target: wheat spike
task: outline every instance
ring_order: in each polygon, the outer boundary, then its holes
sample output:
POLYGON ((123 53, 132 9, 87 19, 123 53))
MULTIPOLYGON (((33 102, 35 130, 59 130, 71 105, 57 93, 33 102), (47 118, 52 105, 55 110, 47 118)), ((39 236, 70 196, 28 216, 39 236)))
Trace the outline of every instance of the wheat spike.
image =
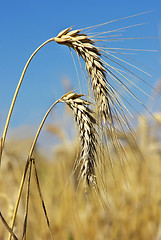
POLYGON ((102 59, 100 57, 101 55, 99 49, 94 44, 95 42, 89 38, 86 34, 81 33, 81 30, 75 30, 71 31, 70 32, 71 28, 67 28, 59 33, 55 39, 57 43, 66 45, 69 47, 73 48, 77 53, 79 55, 84 59, 86 68, 87 71, 91 80, 91 83, 96 102, 97 102, 99 109, 100 117, 101 115, 105 122, 106 121, 108 120, 111 125, 112 119, 111 112, 109 103, 109 99, 110 97, 108 87, 107 89, 106 71, 105 67, 104 67, 102 59))
MULTIPOLYGON (((125 104, 125 101, 132 110, 134 106, 131 106, 130 101, 123 97, 118 87, 122 89, 120 90, 129 97, 135 99, 136 102, 142 105, 144 109, 148 110, 139 98, 131 91, 130 86, 132 86, 149 97, 149 95, 140 88, 135 82, 136 79, 141 81, 153 89, 146 81, 129 68, 131 68, 145 74, 147 76, 152 76, 142 69, 137 66, 133 65, 134 61, 137 65, 137 61, 117 51, 117 50, 122 48, 114 48, 106 47, 98 42, 103 42, 105 43, 111 39, 110 36, 104 36, 104 34, 108 34, 133 27, 138 26, 143 24, 136 24, 134 25, 127 26, 110 31, 98 33, 92 36, 86 34, 82 32, 83 29, 74 30, 70 27, 60 32, 54 39, 58 44, 66 45, 70 48, 74 49, 78 56, 82 57, 85 63, 85 67, 88 73, 92 88, 93 92, 98 108, 98 113, 101 124, 103 119, 105 124, 106 122, 109 128, 112 131, 118 127, 118 125, 122 128, 123 125, 127 127, 129 131, 131 128, 125 112, 128 112, 129 116, 133 117, 128 109, 125 104), (118 53, 121 57, 116 56, 118 53), (133 63, 129 63, 131 59, 133 63), (110 61, 114 66, 109 63, 110 61), (114 82, 113 86, 111 82, 114 82), (125 58, 126 60, 122 59, 125 58)), ((117 35, 112 35, 113 40, 118 40, 117 35)), ((154 51, 152 50, 148 50, 140 49, 140 51, 154 51)), ((88 28, 95 28, 100 25, 98 25, 88 28)), ((138 50, 136 49, 127 49, 130 50, 138 50)), ((137 112, 137 108, 133 109, 137 112)))
POLYGON ((79 129, 79 134, 80 142, 81 146, 80 159, 78 164, 81 166, 80 173, 81 178, 84 179, 89 186, 91 182, 93 185, 95 182, 95 173, 96 157, 97 133, 95 128, 96 122, 95 118, 93 116, 93 111, 88 107, 91 103, 81 98, 84 95, 75 93, 70 92, 70 93, 65 94, 59 101, 67 103, 69 107, 73 110, 74 116, 75 121, 79 129))

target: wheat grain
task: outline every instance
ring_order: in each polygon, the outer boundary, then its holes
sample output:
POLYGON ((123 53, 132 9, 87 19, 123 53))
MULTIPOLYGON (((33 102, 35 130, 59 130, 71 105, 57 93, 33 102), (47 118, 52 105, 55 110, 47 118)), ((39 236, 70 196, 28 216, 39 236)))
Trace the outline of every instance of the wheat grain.
POLYGON ((72 92, 63 96, 60 100, 60 101, 65 102, 67 103, 69 107, 73 110, 75 121, 79 129, 79 134, 80 142, 81 146, 80 159, 78 164, 81 166, 80 173, 81 178, 85 180, 89 186, 91 182, 93 185, 96 181, 95 180, 95 176, 96 154, 96 146, 98 141, 96 136, 97 134, 95 126, 96 126, 96 121, 94 117, 93 116, 93 111, 87 106, 91 104, 91 103, 85 100, 80 98, 80 97, 84 96, 82 94, 72 93, 72 92))

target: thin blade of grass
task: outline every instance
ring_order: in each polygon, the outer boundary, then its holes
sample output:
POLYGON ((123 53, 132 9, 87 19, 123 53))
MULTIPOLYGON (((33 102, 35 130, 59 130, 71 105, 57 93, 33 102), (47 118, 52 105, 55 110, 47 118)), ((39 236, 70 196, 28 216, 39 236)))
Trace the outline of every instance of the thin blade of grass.
POLYGON ((0 217, 3 223, 6 228, 10 233, 12 237, 16 240, 18 240, 17 236, 15 235, 13 231, 9 226, 2 214, 0 211, 0 217))
MULTIPOLYGON (((24 184, 26 177, 26 176, 28 169, 29 165, 29 161, 27 160, 25 167, 25 168, 21 181, 19 190, 17 199, 16 204, 14 210, 12 221, 11 226, 11 230, 13 231, 14 226, 16 218, 19 205, 19 204, 21 197, 24 184)), ((10 232, 8 239, 9 240, 11 240, 12 236, 12 235, 10 232)))
POLYGON ((32 158, 29 163, 29 167, 28 178, 27 187, 26 202, 25 216, 23 228, 23 233, 22 240, 25 240, 26 239, 27 223, 28 215, 29 203, 30 187, 31 174, 32 166, 32 158))
POLYGON ((52 230, 51 230, 49 218, 47 212, 45 205, 45 204, 42 194, 39 181, 38 174, 36 167, 35 161, 33 158, 33 163, 35 176, 36 180, 37 187, 39 194, 41 200, 42 206, 46 220, 47 224, 50 234, 52 240, 54 239, 53 237, 52 230))

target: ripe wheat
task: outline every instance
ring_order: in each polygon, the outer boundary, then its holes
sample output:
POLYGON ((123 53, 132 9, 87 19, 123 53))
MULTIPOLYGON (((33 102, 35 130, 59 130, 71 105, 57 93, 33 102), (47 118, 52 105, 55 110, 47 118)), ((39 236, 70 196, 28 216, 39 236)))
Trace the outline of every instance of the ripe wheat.
POLYGON ((81 166, 80 172, 80 176, 88 185, 93 184, 95 184, 95 174, 96 156, 97 134, 95 126, 96 126, 96 121, 93 115, 93 111, 87 106, 91 104, 90 102, 80 98, 80 97, 84 96, 82 94, 72 93, 72 92, 64 95, 60 100, 60 101, 65 102, 67 103, 69 107, 73 110, 74 116, 75 121, 79 129, 79 134, 81 149, 80 154, 80 158, 77 164, 81 166))
MULTIPOLYGON (((59 33, 56 37, 51 38, 39 46, 30 57, 26 64, 21 76, 12 101, 5 126, 2 138, 0 140, 0 161, 5 143, 5 140, 14 105, 23 79, 30 62, 37 52, 44 46, 50 42, 54 41, 60 44, 66 45, 70 48, 74 49, 78 56, 81 56, 85 63, 85 67, 89 76, 95 101, 98 108, 99 124, 103 125, 104 122, 111 132, 108 135, 113 142, 120 156, 121 155, 119 150, 123 147, 114 131, 118 124, 123 129, 123 125, 129 128, 127 118, 124 110, 129 111, 124 104, 119 92, 110 83, 109 78, 115 81, 116 85, 120 85, 128 94, 135 98, 138 102, 142 104, 129 88, 127 82, 131 84, 140 90, 126 74, 144 81, 144 80, 122 64, 128 65, 148 75, 146 72, 114 55, 114 50, 110 55, 106 48, 99 46, 95 38, 98 34, 91 36, 82 32, 82 29, 72 31, 71 28, 67 28, 59 33), (114 67, 109 64, 108 60, 112 61, 118 67, 114 67), (121 79, 127 80, 124 83, 121 79), (104 60, 104 57, 108 59, 107 61, 104 60), (112 137, 109 136, 112 132, 112 137)), ((17 214, 17 212, 22 193, 27 172, 28 172, 28 184, 25 215, 23 239, 26 239, 27 220, 30 189, 31 166, 36 163, 32 155, 39 135, 48 115, 56 104, 59 102, 65 102, 73 110, 75 121, 79 129, 80 147, 80 157, 77 165, 80 165, 80 177, 89 185, 94 185, 96 181, 97 152, 98 137, 97 130, 97 121, 93 111, 89 108, 90 102, 80 98, 84 95, 71 92, 66 94, 54 103, 49 109, 45 115, 40 125, 30 150, 22 178, 16 203, 12 220, 11 227, 6 222, 1 213, 0 212, 0 217, 8 230, 10 234, 8 240, 15 236, 13 230, 17 214)), ((35 167, 35 173, 38 191, 42 201, 42 204, 49 229, 50 230, 49 222, 41 192, 37 173, 35 167)), ((129 27, 119 28, 122 30, 129 27)), ((106 128, 101 128, 99 129, 103 130, 106 128)), ((127 136, 125 133, 125 137, 127 140, 127 136)))
POLYGON ((96 101, 97 102, 100 115, 101 116, 103 117, 104 121, 108 120, 111 124, 112 117, 111 119, 111 111, 109 103, 110 95, 108 87, 107 88, 108 83, 106 79, 106 70, 103 64, 103 62, 100 56, 101 56, 99 48, 94 45, 94 41, 89 38, 86 34, 81 33, 81 30, 75 30, 71 31, 70 32, 71 28, 67 28, 59 33, 55 39, 56 42, 60 44, 64 44, 74 49, 77 53, 77 54, 81 56, 85 62, 86 69, 88 73, 91 80, 91 83, 93 91, 96 101))

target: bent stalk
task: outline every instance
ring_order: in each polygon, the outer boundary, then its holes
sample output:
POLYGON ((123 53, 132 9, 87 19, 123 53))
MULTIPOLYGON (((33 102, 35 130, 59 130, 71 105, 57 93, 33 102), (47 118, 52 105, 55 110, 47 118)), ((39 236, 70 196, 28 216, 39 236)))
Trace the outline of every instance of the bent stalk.
POLYGON ((59 98, 55 103, 54 101, 54 104, 49 108, 44 117, 42 121, 36 134, 35 138, 33 142, 30 150, 28 159, 30 160, 32 157, 33 152, 38 138, 42 128, 46 120, 46 119, 51 111, 54 107, 60 100, 59 98))
POLYGON ((19 82, 15 91, 14 97, 13 97, 12 101, 8 114, 6 122, 3 133, 2 140, 0 155, 0 165, 1 163, 1 159, 4 146, 7 132, 10 120, 12 113, 16 100, 18 93, 24 77, 27 69, 31 61, 36 54, 41 48, 47 44, 52 41, 54 41, 54 38, 51 38, 49 39, 39 46, 32 54, 28 60, 24 68, 20 78, 19 82))
MULTIPOLYGON (((30 150, 28 158, 26 164, 24 172, 22 178, 19 190, 17 199, 16 204, 14 210, 11 226, 11 230, 13 231, 14 226, 16 218, 18 208, 21 197, 24 184, 30 161, 32 157, 33 152, 38 138, 44 124, 46 119, 53 108, 60 100, 60 99, 53 103, 53 104, 48 110, 45 115, 39 127, 33 142, 30 150)), ((9 235, 8 240, 11 240, 12 236, 12 233, 9 233, 9 235)))

